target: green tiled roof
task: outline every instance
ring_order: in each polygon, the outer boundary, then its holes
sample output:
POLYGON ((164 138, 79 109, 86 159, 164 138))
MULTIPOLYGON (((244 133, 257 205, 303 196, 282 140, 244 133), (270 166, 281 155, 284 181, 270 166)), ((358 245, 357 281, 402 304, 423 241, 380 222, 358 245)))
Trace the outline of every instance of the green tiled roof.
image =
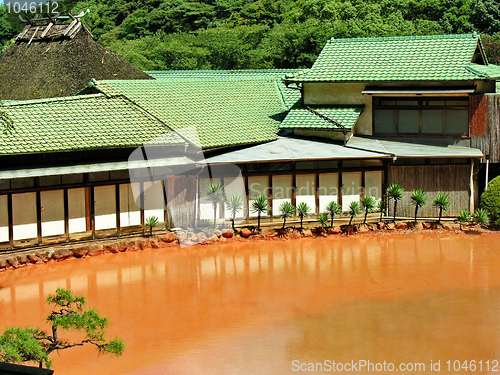
POLYGON ((476 50, 482 52, 479 36, 475 34, 460 34, 462 35, 419 36, 331 39, 326 45, 311 69, 286 80, 293 82, 358 82, 439 80, 440 81, 485 79, 481 75, 466 68, 472 63, 476 50))
POLYGON ((206 149, 235 145, 259 143, 276 139, 279 124, 285 116, 288 109, 281 94, 275 78, 252 80, 188 80, 184 81, 156 80, 121 80, 98 81, 94 83, 96 89, 109 96, 121 94, 173 129, 178 131, 190 127, 196 128, 201 146, 206 149))
POLYGON ((3 101, 3 110, 13 122, 14 127, 13 131, 4 133, 0 132, 0 155, 26 154, 110 148, 135 147, 139 146, 158 137, 163 136, 161 144, 174 144, 185 143, 181 138, 159 121, 146 114, 138 107, 123 97, 117 97, 109 98, 102 94, 45 99, 18 101, 3 101))
POLYGON ((145 73, 158 80, 163 80, 172 82, 195 81, 226 81, 230 80, 245 81, 252 81, 266 79, 274 79, 278 82, 278 87, 288 108, 290 108, 301 99, 301 95, 300 91, 292 89, 287 89, 282 80, 285 76, 292 75, 301 71, 297 69, 255 69, 253 70, 183 70, 161 71, 146 71, 145 73))
POLYGON ((471 64, 466 68, 469 70, 473 73, 486 79, 493 79, 495 80, 500 79, 500 66, 492 64, 486 65, 475 64, 471 64))
POLYGON ((327 130, 342 130, 342 127, 335 124, 322 117, 323 116, 340 124, 349 130, 352 129, 363 110, 363 106, 332 106, 328 107, 311 107, 312 111, 306 108, 302 108, 292 109, 280 126, 281 129, 304 129, 327 130))

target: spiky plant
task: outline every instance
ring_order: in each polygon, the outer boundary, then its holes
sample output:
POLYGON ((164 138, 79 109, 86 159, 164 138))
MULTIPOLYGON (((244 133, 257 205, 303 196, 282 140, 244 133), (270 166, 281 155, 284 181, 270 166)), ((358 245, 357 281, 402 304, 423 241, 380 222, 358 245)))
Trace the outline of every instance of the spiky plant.
POLYGON ((231 211, 232 217, 232 226, 233 232, 235 229, 235 219, 236 213, 242 210, 243 206, 243 201, 240 195, 236 194, 231 196, 231 197, 226 203, 227 208, 231 211))
POLYGON ((225 196, 224 187, 221 182, 217 183, 212 181, 207 186, 206 191, 206 195, 207 199, 212 203, 214 211, 214 228, 216 228, 216 224, 217 208, 220 203, 225 201, 225 196))
POLYGON ((154 216, 150 217, 148 217, 145 221, 146 226, 148 226, 150 230, 150 236, 152 236, 152 231, 155 225, 156 226, 159 222, 159 221, 158 217, 154 216))
POLYGON ((447 210, 451 203, 451 199, 450 199, 448 194, 444 193, 440 193, 434 198, 433 202, 433 206, 439 210, 439 216, 438 223, 442 222, 441 221, 443 211, 447 210))
POLYGON ((379 221, 381 222, 383 218, 383 215, 386 209, 387 205, 385 200, 383 199, 382 199, 377 202, 377 209, 380 213, 380 217, 379 221))
POLYGON ((464 210, 460 210, 459 213, 458 218, 457 218, 459 222, 465 224, 470 222, 474 219, 473 218, 469 210, 468 210, 462 209, 464 210))
POLYGON ((257 213, 258 215, 258 229, 260 232, 260 226, 261 214, 263 213, 267 213, 269 210, 269 202, 267 198, 263 195, 258 195, 252 202, 251 208, 253 212, 257 213))
POLYGON ((303 227, 303 219, 310 214, 311 210, 311 208, 304 202, 302 202, 297 205, 296 210, 297 216, 299 216, 300 220, 300 228, 302 231, 303 227))
POLYGON ((349 213, 350 217, 349 226, 352 224, 353 218, 360 214, 362 211, 360 205, 358 201, 354 201, 350 203, 349 208, 349 213))
POLYGON ((398 184, 394 183, 387 188, 387 194, 389 199, 393 199, 394 203, 393 221, 395 222, 396 215, 397 209, 397 205, 398 201, 402 199, 404 193, 404 189, 398 184))
POLYGON ((376 206, 376 202, 375 198, 369 195, 366 195, 366 196, 360 199, 360 203, 365 212, 363 224, 367 223, 366 222, 367 217, 368 213, 374 210, 376 206))
POLYGON ((476 210, 474 214, 474 221, 482 226, 485 226, 489 224, 489 215, 488 210, 487 210, 483 208, 480 208, 476 210))
POLYGON ((328 225, 328 215, 326 214, 320 214, 318 217, 318 221, 323 229, 324 228, 328 225))
POLYGON ((279 206, 280 217, 284 220, 282 229, 284 229, 286 224, 286 219, 289 218, 293 217, 293 216, 295 212, 295 207, 289 202, 284 202, 279 206))
POLYGON ((333 227, 333 223, 335 215, 340 215, 342 210, 341 206, 335 202, 333 201, 332 201, 328 203, 326 207, 326 210, 330 216, 331 220, 330 225, 330 227, 333 227))
POLYGON ((411 197, 411 202, 415 207, 415 218, 414 216, 415 224, 417 221, 417 216, 419 208, 424 207, 427 201, 427 197, 426 193, 422 190, 420 189, 416 189, 418 190, 413 190, 410 199, 411 197))

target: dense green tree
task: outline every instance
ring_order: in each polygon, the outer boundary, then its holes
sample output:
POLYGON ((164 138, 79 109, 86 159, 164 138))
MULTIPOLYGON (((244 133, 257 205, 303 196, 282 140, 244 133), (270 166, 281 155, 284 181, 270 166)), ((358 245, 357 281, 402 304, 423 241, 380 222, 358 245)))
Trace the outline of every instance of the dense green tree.
POLYGON ((51 326, 51 332, 48 334, 36 328, 23 328, 12 327, 7 329, 0 337, 0 360, 13 363, 38 362, 41 368, 44 363, 48 368, 51 362, 48 356, 53 352, 87 344, 94 345, 100 353, 106 353, 121 355, 124 350, 124 344, 119 338, 108 341, 104 337, 108 321, 106 317, 102 317, 93 309, 88 310, 84 308, 86 301, 84 297, 74 296, 69 290, 57 288, 56 293, 47 298, 46 302, 55 306, 47 319, 51 326), (61 337, 62 331, 72 331, 82 333, 84 337, 79 341, 72 342, 61 337))
MULTIPOLYGON (((478 31, 494 42, 484 44, 490 62, 499 63, 500 13, 498 0, 247 0, 117 0, 112 2, 104 0, 64 0, 70 2, 74 14, 89 8, 92 12, 84 18, 96 39, 107 48, 119 54, 142 69, 233 69, 256 68, 306 68, 310 67, 329 38, 440 34, 478 31)), ((3 46, 18 33, 23 25, 14 17, 9 17, 4 7, 0 7, 0 42, 3 46)))

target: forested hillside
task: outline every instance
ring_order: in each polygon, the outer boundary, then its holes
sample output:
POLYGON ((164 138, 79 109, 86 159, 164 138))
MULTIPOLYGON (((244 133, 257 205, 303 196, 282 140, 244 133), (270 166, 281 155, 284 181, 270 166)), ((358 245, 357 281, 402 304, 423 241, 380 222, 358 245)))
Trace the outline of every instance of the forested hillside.
MULTIPOLYGON (((328 38, 465 33, 476 31, 483 35, 483 42, 490 62, 500 64, 500 2, 496 0, 197 0, 87 0, 78 2, 74 11, 90 8, 91 12, 86 18, 89 28, 98 42, 145 70, 194 69, 291 68, 310 67, 328 38)), ((2 43, 6 43, 14 34, 2 10, 0 21, 0 36, 2 43)))

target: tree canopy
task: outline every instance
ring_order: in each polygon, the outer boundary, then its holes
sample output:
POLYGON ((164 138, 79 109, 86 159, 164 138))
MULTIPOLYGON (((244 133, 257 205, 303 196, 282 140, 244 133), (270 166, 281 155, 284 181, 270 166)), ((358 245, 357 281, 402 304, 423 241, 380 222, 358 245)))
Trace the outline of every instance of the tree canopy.
MULTIPOLYGON (((484 46, 491 63, 500 63, 500 7, 497 0, 200 0, 136 0, 128 1, 82 0, 74 5, 73 13, 89 8, 92 12, 85 19, 95 38, 108 49, 119 54, 143 70, 197 69, 292 68, 310 67, 328 39, 332 37, 364 37, 466 33, 476 31, 486 36, 484 46)), ((5 45, 18 31, 11 24, 3 6, 0 10, 0 42, 5 45)))
POLYGON ((100 353, 106 353, 121 355, 124 349, 124 345, 122 341, 116 338, 110 341, 106 340, 104 336, 108 320, 93 309, 84 309, 86 302, 85 297, 75 296, 68 290, 64 289, 57 289, 55 294, 49 296, 45 302, 55 305, 47 320, 51 325, 51 335, 32 327, 24 328, 12 327, 7 329, 0 337, 0 360, 13 363, 35 362, 50 367, 51 362, 48 356, 53 352, 87 344, 94 345, 100 353), (68 330, 81 332, 84 336, 80 341, 72 342, 60 337, 60 330, 68 330))

